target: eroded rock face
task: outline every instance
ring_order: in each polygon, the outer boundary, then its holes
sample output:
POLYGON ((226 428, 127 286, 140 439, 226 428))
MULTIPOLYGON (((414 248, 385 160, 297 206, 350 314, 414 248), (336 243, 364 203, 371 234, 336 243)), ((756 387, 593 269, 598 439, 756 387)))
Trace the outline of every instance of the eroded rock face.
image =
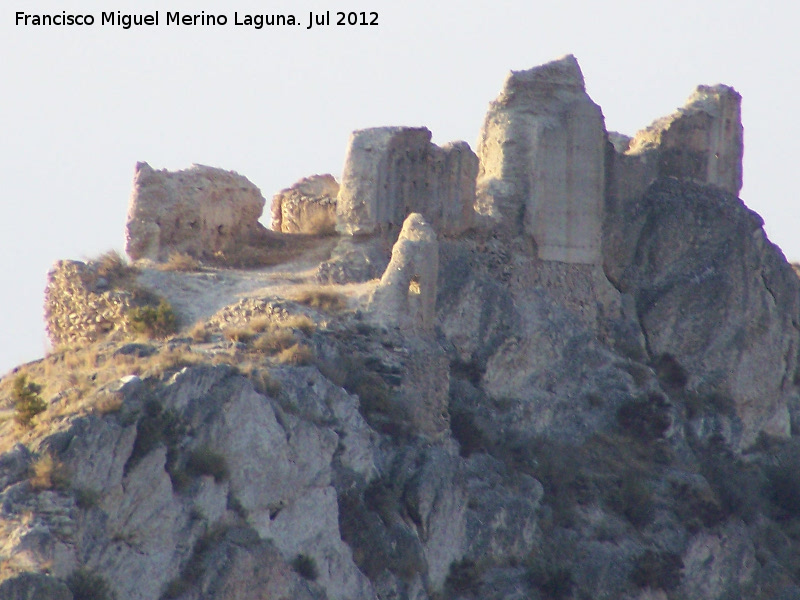
POLYGON ((154 170, 146 163, 137 163, 126 226, 126 252, 131 259, 165 260, 173 252, 186 253, 196 257, 237 250, 258 236, 265 229, 258 221, 266 202, 258 188, 243 176, 231 171, 199 165, 180 171, 154 170))
POLYGON ((601 110, 586 94, 582 74, 575 58, 571 55, 539 67, 509 74, 500 95, 491 105, 482 129, 478 146, 480 165, 477 187, 477 211, 492 220, 493 226, 513 236, 524 232, 535 240, 540 258, 571 263, 598 264, 601 259, 601 233, 604 180, 605 127, 601 110))
POLYGON ((472 226, 477 158, 465 142, 457 142, 440 147, 430 143, 431 133, 427 128, 383 127, 355 131, 350 137, 337 205, 337 231, 344 234, 369 234, 399 226, 411 212, 420 212, 438 233, 455 236, 472 226))
POLYGON ((624 253, 633 257, 630 265, 619 265, 621 289, 635 297, 636 308, 651 356, 672 355, 688 373, 688 387, 705 397, 718 396, 732 401, 741 426, 730 441, 738 447, 752 444, 760 431, 784 437, 789 433, 787 398, 793 391, 799 341, 800 283, 779 250, 769 242, 762 228, 762 220, 734 197, 712 187, 673 179, 658 180, 620 222, 626 222, 631 248, 624 253))
POLYGON ((297 182, 289 188, 283 190, 274 196, 272 202, 272 230, 285 233, 328 234, 335 232, 336 220, 336 201, 339 191, 339 185, 331 174, 324 174, 304 178, 297 182))

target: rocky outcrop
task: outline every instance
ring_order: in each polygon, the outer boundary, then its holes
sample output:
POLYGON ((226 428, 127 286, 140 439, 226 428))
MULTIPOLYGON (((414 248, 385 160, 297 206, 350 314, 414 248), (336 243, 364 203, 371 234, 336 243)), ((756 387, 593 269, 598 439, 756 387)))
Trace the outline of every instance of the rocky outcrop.
POLYGON ((316 175, 302 179, 289 188, 283 190, 274 196, 272 202, 272 230, 285 233, 330 234, 335 233, 336 221, 336 201, 339 191, 339 185, 331 174, 316 175))
POLYGON ((431 133, 427 128, 384 127, 355 131, 350 138, 343 171, 337 209, 337 232, 350 235, 367 234, 399 227, 411 212, 420 212, 437 232, 446 235, 455 235, 468 229, 472 224, 477 158, 465 142, 456 142, 440 148, 430 142, 431 133))
POLYGON ((604 181, 605 128, 601 110, 586 93, 582 74, 575 58, 571 56, 525 71, 513 72, 507 77, 500 95, 491 105, 482 129, 478 146, 480 165, 477 187, 477 209, 479 214, 491 219, 492 226, 512 235, 526 233, 536 242, 539 258, 571 263, 599 264, 601 260, 601 234, 604 181))
POLYGON ((393 247, 391 260, 371 298, 368 310, 374 320, 383 326, 409 328, 413 330, 431 330, 434 324, 437 280, 438 272, 438 244, 435 233, 423 216, 417 213, 412 213, 405 220, 397 241, 393 247))
POLYGON ((243 176, 231 171, 199 165, 180 171, 155 170, 146 163, 137 163, 126 223, 126 253, 133 259, 165 260, 173 253, 185 253, 199 258, 217 253, 233 253, 257 238, 264 228, 259 222, 265 203, 259 189, 243 176))
POLYGON ((687 373, 687 387, 704 397, 721 397, 731 401, 740 424, 728 436, 736 447, 752 444, 760 432, 783 436, 789 435, 788 397, 794 390, 800 332, 800 284, 780 251, 767 240, 760 217, 745 207, 739 199, 713 187, 670 179, 654 182, 640 202, 618 220, 626 228, 630 249, 624 253, 633 257, 629 265, 617 265, 621 290, 634 296, 639 320, 646 337, 650 356, 668 355, 675 358, 687 373))

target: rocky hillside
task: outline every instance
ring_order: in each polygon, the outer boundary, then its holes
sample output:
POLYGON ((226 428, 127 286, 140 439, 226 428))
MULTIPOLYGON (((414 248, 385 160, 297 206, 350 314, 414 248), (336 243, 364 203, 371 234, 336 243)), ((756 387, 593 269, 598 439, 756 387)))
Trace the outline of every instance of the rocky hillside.
POLYGON ((200 166, 173 174, 137 164, 126 229, 130 262, 112 253, 88 262, 59 261, 49 275, 44 309, 53 352, 8 374, 0 383, 0 599, 235 600, 476 600, 480 599, 777 600, 800 598, 800 473, 798 374, 800 279, 762 230, 762 220, 738 199, 743 144, 738 95, 730 86, 700 86, 684 106, 631 138, 605 130, 602 112, 586 93, 578 63, 570 56, 527 71, 510 73, 489 109, 475 153, 463 141, 436 147, 425 128, 388 127, 357 131, 349 142, 342 177, 314 176, 278 193, 272 203, 272 231, 257 222, 267 201, 241 174, 200 166))

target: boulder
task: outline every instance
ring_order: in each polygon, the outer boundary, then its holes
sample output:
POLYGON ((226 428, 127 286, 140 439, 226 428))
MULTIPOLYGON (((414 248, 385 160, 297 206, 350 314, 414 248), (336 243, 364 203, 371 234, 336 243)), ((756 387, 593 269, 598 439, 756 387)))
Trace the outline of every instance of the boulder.
POLYGON ((437 232, 446 235, 456 235, 468 229, 472 224, 477 158, 466 142, 457 142, 440 147, 430 143, 431 133, 427 128, 395 127, 383 127, 355 131, 350 138, 337 205, 337 231, 344 234, 370 234, 399 226, 411 212, 421 212, 437 232))
POLYGON ((258 222, 266 202, 259 189, 243 176, 231 171, 199 165, 180 171, 155 170, 146 163, 137 163, 126 223, 126 252, 131 259, 165 260, 173 253, 184 253, 197 257, 222 253, 232 253, 262 235, 265 228, 258 222))
POLYGON ((272 198, 272 231, 285 233, 330 234, 335 231, 336 221, 336 201, 339 191, 339 185, 331 174, 325 174, 303 178, 290 187, 281 191, 272 198))
POLYGON ((539 258, 570 263, 598 264, 601 259, 601 232, 604 186, 604 158, 606 135, 602 112, 586 93, 582 74, 575 58, 571 55, 529 70, 509 73, 498 98, 491 104, 481 132, 478 147, 480 162, 477 186, 477 212, 490 220, 490 225, 508 235, 528 234, 536 242, 539 258))

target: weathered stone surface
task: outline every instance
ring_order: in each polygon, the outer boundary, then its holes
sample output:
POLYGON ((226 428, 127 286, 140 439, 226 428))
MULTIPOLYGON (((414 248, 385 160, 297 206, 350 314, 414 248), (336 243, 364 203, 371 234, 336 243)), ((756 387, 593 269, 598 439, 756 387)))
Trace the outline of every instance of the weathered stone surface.
POLYGON ((73 595, 65 584, 52 577, 38 573, 24 573, 0 583, 0 597, 6 600, 73 600, 73 595))
POLYGON ((657 120, 630 140, 626 153, 655 165, 658 177, 675 177, 717 186, 734 195, 738 195, 742 185, 743 130, 741 122, 741 96, 731 87, 725 85, 703 86, 697 87, 684 106, 671 115, 657 120))
POLYGON ((44 304, 46 327, 49 338, 54 347, 92 342, 115 333, 124 334, 128 332, 128 322, 124 315, 134 306, 132 293, 120 290, 109 290, 98 286, 97 264, 90 262, 64 260, 56 262, 48 273, 44 304))
POLYGON ((335 232, 336 222, 336 201, 339 191, 339 185, 332 175, 326 174, 303 178, 290 187, 281 191, 272 198, 272 230, 285 233, 328 234, 335 232))
POLYGON ((371 298, 368 310, 372 319, 383 326, 392 327, 400 326, 429 331, 434 326, 438 265, 438 244, 435 232, 422 215, 413 212, 405 220, 401 231, 392 251, 392 258, 371 298))
POLYGON ((431 133, 427 128, 384 127, 356 131, 351 136, 345 161, 337 207, 337 231, 346 234, 366 234, 398 227, 412 211, 421 213, 439 234, 455 235, 469 228, 472 224, 477 158, 465 142, 456 142, 440 148, 430 142, 431 133))
POLYGON ((601 110, 586 94, 582 74, 575 58, 571 55, 539 67, 509 74, 500 95, 491 105, 482 129, 478 146, 480 165, 477 187, 477 211, 494 222, 493 226, 513 235, 525 232, 535 240, 540 258, 571 263, 598 264, 601 259, 601 235, 604 177, 605 126, 601 110))
POLYGON ((155 170, 146 163, 137 163, 126 223, 126 253, 133 259, 166 260, 172 252, 186 253, 196 257, 237 250, 259 236, 264 228, 258 221, 266 202, 258 188, 243 176, 231 171, 199 165, 180 171, 155 170))
POLYGON ((799 343, 800 282, 778 249, 769 242, 762 228, 762 220, 736 198, 716 188, 668 178, 654 183, 641 201, 631 207, 633 218, 619 219, 620 227, 627 223, 630 248, 621 254, 633 257, 630 265, 615 265, 615 271, 623 273, 619 281, 620 288, 635 298, 636 308, 651 356, 672 355, 688 374, 688 387, 705 397, 718 396, 732 401, 742 427, 731 441, 736 447, 752 444, 761 431, 780 436, 789 435, 788 397, 793 392, 799 343))

